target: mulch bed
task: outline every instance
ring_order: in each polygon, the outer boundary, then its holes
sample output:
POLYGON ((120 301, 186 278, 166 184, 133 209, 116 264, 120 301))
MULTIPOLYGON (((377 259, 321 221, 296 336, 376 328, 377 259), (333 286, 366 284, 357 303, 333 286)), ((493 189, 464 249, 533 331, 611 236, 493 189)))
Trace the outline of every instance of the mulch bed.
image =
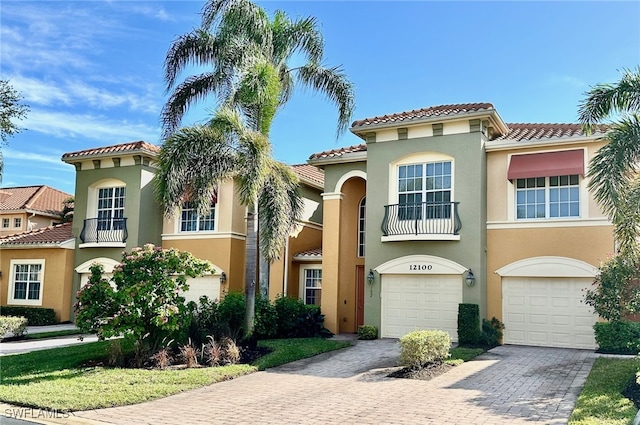
POLYGON ((630 381, 625 388, 622 393, 625 397, 632 401, 637 408, 640 409, 640 385, 636 381, 635 375, 630 381))
POLYGON ((387 375, 387 377, 394 378, 414 379, 421 380, 430 380, 445 373, 456 366, 442 362, 439 363, 431 363, 421 368, 417 369, 406 367, 395 371, 387 375))

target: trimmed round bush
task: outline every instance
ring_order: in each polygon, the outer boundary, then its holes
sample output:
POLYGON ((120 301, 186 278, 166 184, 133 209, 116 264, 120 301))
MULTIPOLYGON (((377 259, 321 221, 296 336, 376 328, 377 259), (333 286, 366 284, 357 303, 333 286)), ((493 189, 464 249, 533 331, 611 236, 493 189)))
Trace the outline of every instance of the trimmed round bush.
POLYGON ((358 339, 363 340, 373 340, 377 339, 378 335, 378 329, 376 326, 368 325, 361 325, 358 329, 358 339))
POLYGON ((451 341, 448 332, 437 330, 420 330, 411 332, 400 338, 400 364, 411 368, 418 369, 429 363, 437 363, 442 362, 450 356, 449 351, 451 345, 451 341))

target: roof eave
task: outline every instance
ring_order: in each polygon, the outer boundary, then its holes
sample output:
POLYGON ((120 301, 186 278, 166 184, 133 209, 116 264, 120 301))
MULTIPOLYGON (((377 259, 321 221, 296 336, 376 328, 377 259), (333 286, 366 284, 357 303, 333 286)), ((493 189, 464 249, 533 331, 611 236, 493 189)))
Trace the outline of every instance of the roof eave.
POLYGON ((561 144, 576 144, 588 142, 589 143, 603 139, 603 134, 599 134, 590 136, 578 136, 548 139, 533 139, 525 141, 520 141, 512 140, 497 142, 487 142, 484 149, 488 152, 495 151, 507 150, 522 149, 534 147, 543 147, 561 144))
POLYGON ((0 249, 22 249, 45 248, 54 248, 75 249, 75 238, 73 238, 60 242, 54 242, 32 243, 15 243, 11 241, 0 241, 0 249))
POLYGON ((306 177, 298 175, 299 181, 304 184, 311 187, 322 190, 324 189, 324 185, 314 180, 312 180, 306 177))
POLYGON ((366 139, 362 135, 372 131, 384 129, 413 126, 422 124, 446 122, 462 118, 466 118, 489 117, 494 118, 493 122, 497 126, 505 133, 508 131, 506 124, 504 123, 495 109, 487 109, 482 111, 466 112, 434 116, 404 121, 397 121, 389 123, 385 123, 365 125, 351 127, 349 130, 354 134, 363 139, 366 139))
POLYGON ((338 156, 334 156, 325 158, 321 158, 309 159, 307 162, 312 165, 319 166, 334 164, 358 162, 366 161, 367 157, 367 151, 361 151, 359 152, 353 152, 341 154, 338 156))
POLYGON ((62 156, 61 160, 66 163, 71 164, 75 163, 79 161, 94 159, 110 158, 126 156, 143 155, 149 156, 153 159, 157 158, 159 152, 154 152, 144 149, 136 149, 136 150, 105 153, 80 155, 69 157, 62 156))

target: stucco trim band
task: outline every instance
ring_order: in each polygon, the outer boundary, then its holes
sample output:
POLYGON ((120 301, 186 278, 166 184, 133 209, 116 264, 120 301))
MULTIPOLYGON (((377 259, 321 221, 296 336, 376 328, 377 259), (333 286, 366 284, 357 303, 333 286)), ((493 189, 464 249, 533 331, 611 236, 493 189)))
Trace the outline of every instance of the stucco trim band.
POLYGON ((380 274, 454 274, 459 275, 465 272, 468 268, 461 265, 456 262, 440 257, 429 255, 408 255, 387 261, 374 269, 380 274))
POLYGON ((516 261, 500 268, 494 272, 502 277, 581 277, 594 278, 598 273, 598 269, 590 264, 582 261, 566 257, 550 256, 539 256, 516 261))

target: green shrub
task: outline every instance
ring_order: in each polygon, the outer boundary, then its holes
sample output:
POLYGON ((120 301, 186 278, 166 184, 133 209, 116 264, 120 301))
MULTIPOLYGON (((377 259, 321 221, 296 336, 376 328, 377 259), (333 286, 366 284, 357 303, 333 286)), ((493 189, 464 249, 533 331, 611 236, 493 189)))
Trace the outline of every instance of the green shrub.
POLYGON ((624 354, 637 354, 640 350, 640 323, 627 321, 613 321, 611 322, 599 322, 594 325, 595 334, 595 338, 598 345, 598 351, 603 353, 624 354))
POLYGON ((8 332, 12 332, 13 336, 21 336, 25 334, 28 322, 26 318, 22 317, 12 316, 0 316, 0 339, 8 332))
POLYGON ((477 344, 481 336, 480 323, 479 306, 476 304, 459 304, 457 325, 458 341, 460 346, 473 346, 477 344))
POLYGON ((303 305, 304 307, 301 314, 297 320, 298 324, 295 336, 299 338, 317 337, 328 338, 334 335, 329 330, 324 327, 324 316, 321 312, 320 307, 316 305, 303 305))
POLYGON ((299 332, 298 328, 299 324, 299 318, 305 315, 305 304, 300 300, 292 297, 284 296, 280 296, 275 299, 274 305, 277 315, 278 320, 277 335, 280 338, 293 338, 297 337, 299 332))
POLYGON ((238 292, 229 292, 218 305, 218 315, 221 326, 222 336, 226 336, 234 340, 241 338, 244 334, 245 308, 246 310, 244 293, 238 292))
POLYGON ((482 332, 478 340, 478 344, 484 348, 488 349, 493 348, 499 345, 503 335, 504 324, 498 319, 493 316, 491 320, 483 319, 482 324, 482 332))
POLYGON ((447 332, 436 330, 424 330, 420 331, 414 331, 407 334, 400 338, 400 365, 412 368, 420 368, 429 363, 435 363, 442 362, 449 357, 449 350, 451 345, 451 341, 447 332))
POLYGON ((0 313, 4 316, 18 316, 26 318, 28 321, 29 326, 44 326, 58 323, 56 317, 55 311, 50 308, 31 307, 11 306, 2 306, 0 309, 0 313))
POLYGON ((378 338, 378 329, 376 326, 368 325, 361 325, 358 329, 358 339, 361 340, 374 340, 378 338))
POLYGON ((278 319, 275 306, 265 297, 261 296, 256 296, 255 303, 255 311, 254 334, 257 339, 269 339, 273 338, 277 335, 278 325, 278 319))

